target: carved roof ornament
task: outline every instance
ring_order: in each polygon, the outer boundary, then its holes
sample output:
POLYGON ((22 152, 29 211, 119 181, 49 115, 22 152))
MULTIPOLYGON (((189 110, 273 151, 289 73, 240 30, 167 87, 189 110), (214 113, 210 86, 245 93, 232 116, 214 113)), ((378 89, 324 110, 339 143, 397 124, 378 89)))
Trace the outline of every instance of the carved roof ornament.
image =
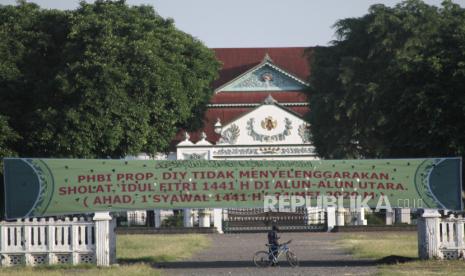
POLYGON ((238 126, 237 125, 233 123, 230 127, 223 132, 221 137, 219 141, 219 144, 230 144, 232 145, 236 143, 238 138, 240 134, 240 130, 238 126))
POLYGON ((270 93, 265 99, 264 102, 264 104, 273 104, 278 102, 271 96, 271 95, 270 93))
POLYGON ((207 136, 205 132, 203 130, 200 136, 201 140, 204 141, 206 140, 207 136))
POLYGON ((186 130, 184 133, 184 141, 189 141, 190 140, 190 136, 186 130))
POLYGON ((298 134, 301 138, 303 143, 311 143, 312 141, 312 135, 310 131, 310 124, 308 123, 304 123, 300 125, 298 129, 298 134))
POLYGON ((220 118, 217 118, 216 123, 214 125, 214 129, 215 133, 220 134, 222 130, 222 126, 220 118))
POLYGON ((264 57, 262 62, 264 63, 267 62, 273 62, 273 61, 267 52, 264 57))

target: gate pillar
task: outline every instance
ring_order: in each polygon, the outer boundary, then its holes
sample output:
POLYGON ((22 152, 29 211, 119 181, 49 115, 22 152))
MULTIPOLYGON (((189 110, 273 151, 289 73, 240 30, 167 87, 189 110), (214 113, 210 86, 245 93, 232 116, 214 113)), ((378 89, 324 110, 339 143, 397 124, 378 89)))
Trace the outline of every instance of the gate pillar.
POLYGON ((327 216, 327 231, 330 232, 331 232, 336 224, 336 208, 334 207, 328 207, 326 208, 327 216))
POLYGON ((192 209, 188 208, 184 208, 186 209, 183 209, 183 219, 184 227, 193 227, 193 220, 192 209))

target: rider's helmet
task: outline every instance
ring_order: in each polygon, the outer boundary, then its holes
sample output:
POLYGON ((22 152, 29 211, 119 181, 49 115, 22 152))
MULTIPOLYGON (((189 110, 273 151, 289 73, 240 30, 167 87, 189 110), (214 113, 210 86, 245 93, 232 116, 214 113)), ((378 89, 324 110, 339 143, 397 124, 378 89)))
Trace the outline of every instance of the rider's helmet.
POLYGON ((272 225, 272 230, 275 231, 279 231, 279 229, 277 225, 275 224, 272 225))

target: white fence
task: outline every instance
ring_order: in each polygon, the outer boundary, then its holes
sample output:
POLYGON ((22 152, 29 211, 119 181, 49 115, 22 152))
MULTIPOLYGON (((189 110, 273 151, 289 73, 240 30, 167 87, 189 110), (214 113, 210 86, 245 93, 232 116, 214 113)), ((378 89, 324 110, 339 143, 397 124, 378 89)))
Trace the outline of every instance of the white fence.
POLYGON ((4 221, 0 222, 0 242, 1 266, 23 265, 60 264, 81 264, 90 263, 100 265, 108 265, 115 261, 116 254, 115 247, 114 222, 108 214, 98 215, 96 214, 93 218, 75 217, 71 219, 66 217, 64 220, 55 220, 51 218, 32 219, 18 220, 14 222, 8 222, 4 221))
POLYGON ((422 216, 418 221, 418 243, 419 255, 421 259, 465 259, 465 229, 465 219, 461 215, 457 216, 452 214, 446 217, 442 217, 436 210, 425 210, 422 216))

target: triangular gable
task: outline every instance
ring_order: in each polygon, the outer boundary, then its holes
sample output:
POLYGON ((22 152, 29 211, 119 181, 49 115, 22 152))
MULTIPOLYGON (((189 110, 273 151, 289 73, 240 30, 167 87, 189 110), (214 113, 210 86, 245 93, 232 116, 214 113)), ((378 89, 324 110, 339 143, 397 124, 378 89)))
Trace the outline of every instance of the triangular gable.
POLYGON ((304 90, 309 87, 307 83, 273 64, 270 58, 267 55, 260 64, 250 69, 236 78, 221 86, 215 90, 215 94, 221 91, 229 92, 236 91, 295 91, 304 90))
POLYGON ((270 97, 261 105, 224 126, 221 132, 221 138, 217 144, 241 145, 278 144, 305 144, 310 143, 310 135, 308 125, 302 117, 288 109, 283 107, 275 102, 270 97))

